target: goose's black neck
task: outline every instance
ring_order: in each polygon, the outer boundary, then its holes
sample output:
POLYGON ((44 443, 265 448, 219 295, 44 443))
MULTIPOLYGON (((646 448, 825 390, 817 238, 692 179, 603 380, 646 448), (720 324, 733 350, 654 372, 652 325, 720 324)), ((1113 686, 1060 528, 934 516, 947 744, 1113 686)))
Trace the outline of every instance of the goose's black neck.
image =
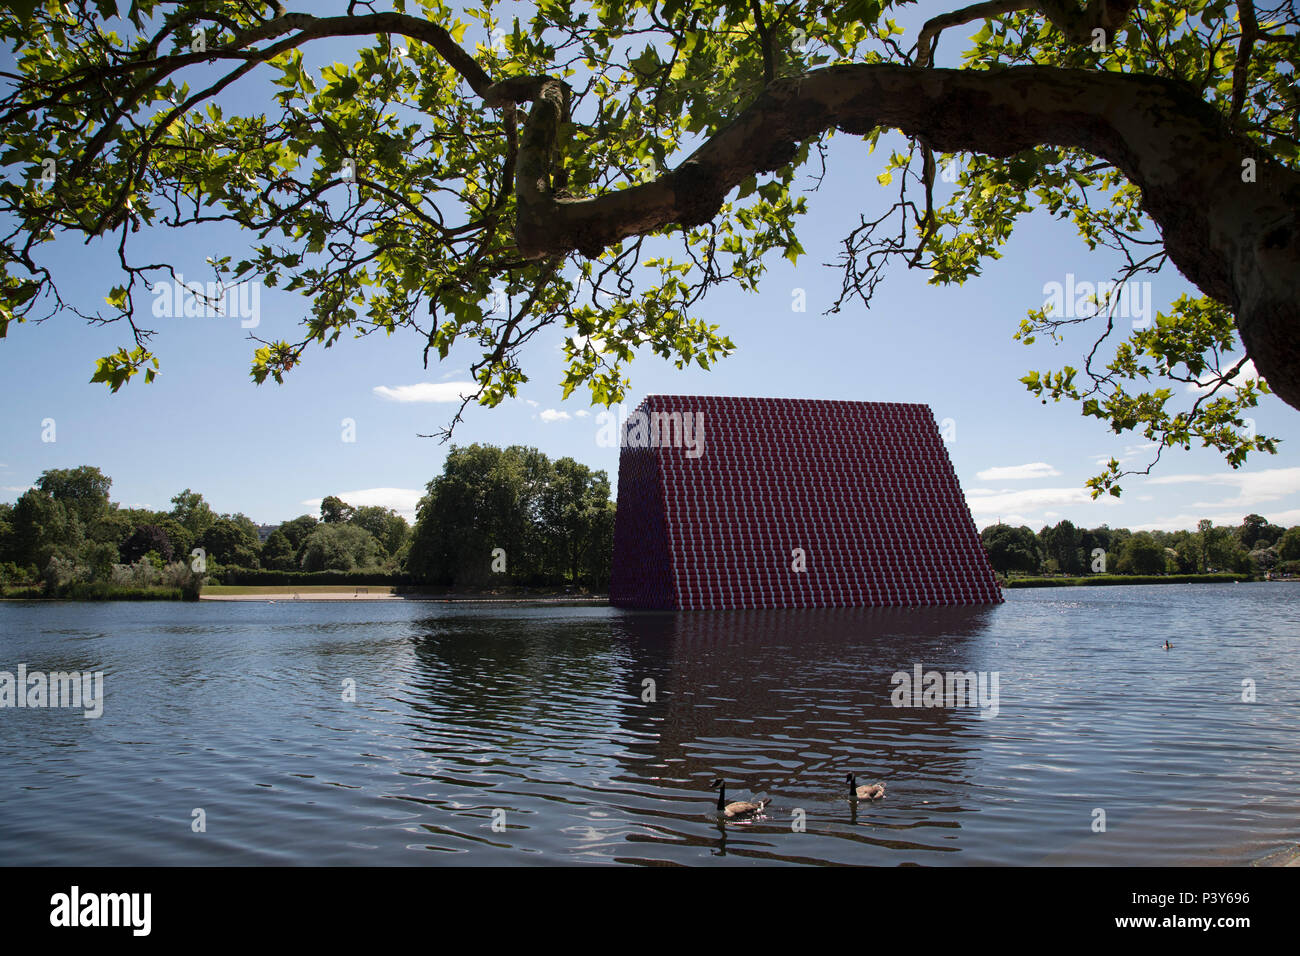
POLYGON ((724 810, 726 805, 725 796, 725 784, 721 784, 719 787, 719 795, 717 805, 718 810, 724 810))

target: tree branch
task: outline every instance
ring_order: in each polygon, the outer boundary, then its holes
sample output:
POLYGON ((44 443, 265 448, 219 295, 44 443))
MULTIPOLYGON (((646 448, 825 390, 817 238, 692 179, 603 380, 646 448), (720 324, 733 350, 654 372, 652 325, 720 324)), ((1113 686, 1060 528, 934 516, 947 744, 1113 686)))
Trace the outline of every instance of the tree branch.
POLYGON ((986 1, 935 17, 925 23, 918 37, 916 49, 917 53, 916 66, 925 67, 931 65, 939 36, 944 29, 980 20, 992 19, 1013 12, 1037 8, 1036 0, 984 0, 986 1))
POLYGON ((1235 122, 1239 116, 1244 103, 1248 85, 1249 71, 1253 47, 1259 36, 1259 30, 1254 9, 1253 0, 1238 0, 1238 8, 1241 25, 1241 32, 1236 62, 1234 66, 1231 108, 1229 114, 1230 121, 1235 122))
POLYGON ((750 0, 750 5, 755 21, 755 28, 758 36, 764 68, 764 83, 770 83, 774 80, 776 72, 775 61, 775 52, 771 35, 763 19, 760 0, 750 0))
POLYGON ((730 191, 751 175, 776 171, 791 161, 800 143, 831 129, 864 136, 881 127, 897 129, 937 151, 972 151, 1002 158, 1039 145, 1081 148, 1112 164, 1143 191, 1145 211, 1160 225, 1170 258, 1194 284, 1235 311, 1244 343, 1276 394, 1300 409, 1300 174, 1278 164, 1267 162, 1267 186, 1241 181, 1241 162, 1255 151, 1230 131, 1220 114, 1183 84, 1160 77, 1030 66, 993 71, 926 69, 889 64, 850 64, 829 67, 771 83, 752 104, 675 169, 650 182, 586 199, 550 195, 545 165, 525 151, 542 149, 558 115, 558 84, 549 105, 535 103, 521 149, 516 240, 522 254, 532 259, 576 250, 589 258, 629 237, 672 227, 691 228, 712 220, 730 191))
POLYGON ((975 21, 993 19, 1015 11, 1036 10, 1077 44, 1092 43, 1094 30, 1102 29, 1109 43, 1137 5, 1137 0, 1093 0, 1081 9, 1074 0, 985 0, 970 6, 932 18, 925 23, 918 38, 916 65, 924 67, 931 65, 939 36, 943 30, 975 21))

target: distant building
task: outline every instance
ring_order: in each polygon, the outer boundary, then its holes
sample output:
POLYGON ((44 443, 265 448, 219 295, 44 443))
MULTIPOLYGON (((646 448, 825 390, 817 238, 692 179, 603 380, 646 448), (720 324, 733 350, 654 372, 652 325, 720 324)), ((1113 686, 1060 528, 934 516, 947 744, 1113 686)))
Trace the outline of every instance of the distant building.
POLYGON ((655 395, 647 398, 623 423, 610 602, 625 608, 698 609, 796 607, 965 605, 1001 602, 1002 597, 929 407, 921 404, 655 395))
POLYGON ((258 530, 259 543, 264 544, 269 537, 280 526, 277 524, 259 524, 258 530))

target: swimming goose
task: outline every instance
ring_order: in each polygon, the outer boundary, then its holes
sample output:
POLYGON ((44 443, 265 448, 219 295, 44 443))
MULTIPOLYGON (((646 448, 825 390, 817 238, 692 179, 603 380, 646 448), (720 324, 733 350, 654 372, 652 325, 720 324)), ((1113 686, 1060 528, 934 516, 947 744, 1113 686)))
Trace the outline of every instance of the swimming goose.
POLYGON ((885 795, 885 785, 881 783, 857 786, 855 774, 848 772, 845 777, 849 787, 851 799, 870 800, 882 799, 885 795))
POLYGON ((763 799, 757 802, 746 802, 740 801, 727 803, 726 796, 725 782, 722 778, 718 778, 710 785, 711 789, 719 789, 719 795, 716 810, 728 820, 745 820, 752 819, 760 815, 766 806, 771 802, 770 798, 763 799))

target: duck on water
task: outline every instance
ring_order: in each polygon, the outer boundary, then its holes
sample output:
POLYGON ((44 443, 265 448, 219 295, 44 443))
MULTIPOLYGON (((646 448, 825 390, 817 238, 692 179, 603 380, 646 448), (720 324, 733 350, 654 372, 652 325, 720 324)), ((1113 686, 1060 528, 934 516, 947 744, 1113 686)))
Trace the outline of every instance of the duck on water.
POLYGON ((863 800, 874 800, 883 798, 885 794, 885 783, 877 783, 859 786, 856 783, 855 773, 849 772, 846 776, 846 781, 849 787, 850 799, 863 800))
POLYGON ((717 778, 711 785, 712 789, 718 789, 717 812, 728 821, 752 820, 762 815, 764 809, 771 801, 770 797, 755 802, 738 801, 728 803, 726 799, 726 790, 725 781, 721 778, 717 778))

